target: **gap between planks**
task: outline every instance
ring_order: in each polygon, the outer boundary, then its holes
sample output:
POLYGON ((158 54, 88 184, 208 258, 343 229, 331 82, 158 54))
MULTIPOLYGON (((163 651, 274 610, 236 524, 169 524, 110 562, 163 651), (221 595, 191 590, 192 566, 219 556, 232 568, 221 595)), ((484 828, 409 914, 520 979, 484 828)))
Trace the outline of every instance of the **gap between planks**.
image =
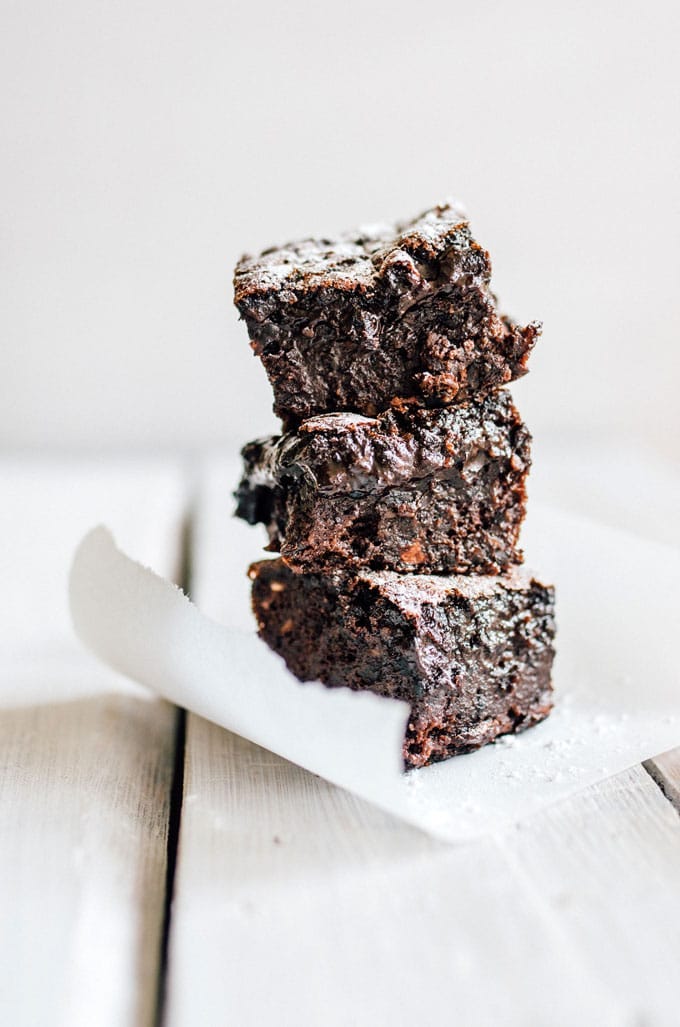
POLYGON ((187 715, 184 709, 176 708, 176 721, 174 745, 174 763, 169 805, 164 900, 158 969, 157 986, 153 1023, 155 1027, 162 1027, 164 1015, 167 985, 169 944, 172 921, 172 904, 179 842, 183 797, 187 715))
MULTIPOLYGON (((183 806, 187 723, 187 710, 176 706, 176 720, 174 746, 174 762, 169 804, 164 902, 153 1027, 162 1027, 164 1022, 167 990, 169 949, 172 926, 172 911, 183 806)), ((191 595, 193 542, 195 528, 194 503, 191 499, 182 526, 180 541, 180 568, 176 582, 187 595, 191 595)))
POLYGON ((106 462, 21 460, 3 466, 3 501, 0 513, 3 535, 13 541, 3 554, 5 587, 14 600, 3 623, 3 641, 10 643, 2 665, 6 704, 0 713, 0 787, 2 791, 0 842, 0 901, 5 929, 0 936, 0 1022, 24 1026, 51 1022, 77 1027, 151 1027, 156 1011, 161 932, 166 893, 167 836, 178 712, 169 703, 120 691, 120 681, 81 650, 71 631, 65 592, 68 565, 77 542, 95 523, 106 521, 123 548, 169 577, 176 578, 180 553, 180 525, 186 506, 186 480, 176 462, 127 460, 106 462))

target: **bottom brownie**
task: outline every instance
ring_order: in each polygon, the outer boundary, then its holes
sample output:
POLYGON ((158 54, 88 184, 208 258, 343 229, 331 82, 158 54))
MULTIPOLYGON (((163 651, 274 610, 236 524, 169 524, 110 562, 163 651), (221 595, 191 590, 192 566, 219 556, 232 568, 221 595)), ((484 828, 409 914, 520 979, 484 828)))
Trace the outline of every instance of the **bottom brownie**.
POLYGON ((420 767, 479 747, 506 733, 518 732, 546 718, 552 707, 551 671, 554 654, 554 590, 520 569, 501 577, 429 576, 378 572, 314 574, 295 574, 278 558, 251 565, 253 607, 262 639, 283 657, 289 669, 302 681, 318 680, 331 687, 346 686, 408 701, 412 705, 404 746, 404 763, 409 767, 420 767))

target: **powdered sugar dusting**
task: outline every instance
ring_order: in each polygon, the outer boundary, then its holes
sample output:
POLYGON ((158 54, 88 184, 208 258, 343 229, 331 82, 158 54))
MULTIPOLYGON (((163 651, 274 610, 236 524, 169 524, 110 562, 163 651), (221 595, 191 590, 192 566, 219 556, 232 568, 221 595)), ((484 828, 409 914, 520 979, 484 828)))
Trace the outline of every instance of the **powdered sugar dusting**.
POLYGON ((359 425, 371 425, 376 423, 376 419, 353 412, 332 412, 305 419, 297 430, 302 433, 320 432, 339 429, 350 429, 359 425))
POLYGON ((446 252, 451 234, 467 224, 467 216, 460 202, 449 200, 436 206, 412 220, 393 224, 385 223, 366 224, 357 229, 321 239, 308 238, 271 248, 254 257, 245 255, 237 265, 235 279, 237 293, 278 289, 294 290, 322 285, 341 288, 367 288, 379 273, 383 258, 402 249, 424 248, 434 253, 446 252))
POLYGON ((417 612, 424 602, 439 603, 450 597, 457 596, 467 599, 474 599, 492 595, 503 590, 519 591, 528 588, 534 577, 524 568, 518 566, 503 576, 461 575, 440 576, 415 574, 404 574, 391 571, 362 571, 357 576, 377 587, 402 608, 417 612))

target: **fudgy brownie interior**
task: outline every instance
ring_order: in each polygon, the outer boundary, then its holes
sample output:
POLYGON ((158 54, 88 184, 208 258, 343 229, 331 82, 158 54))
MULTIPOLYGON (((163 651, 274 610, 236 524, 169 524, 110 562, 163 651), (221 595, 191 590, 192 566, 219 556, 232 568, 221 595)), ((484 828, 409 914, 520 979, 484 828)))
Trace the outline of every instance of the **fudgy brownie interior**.
POLYGON ((243 451, 245 469, 237 494, 237 514, 252 524, 259 522, 266 524, 272 551, 280 551, 286 562, 296 570, 328 570, 334 567, 385 569, 403 572, 499 574, 522 559, 517 543, 526 503, 525 481, 530 465, 530 436, 506 390, 480 400, 438 410, 400 404, 375 419, 347 414, 322 415, 302 423, 298 431, 247 445, 243 451))
POLYGON ((414 399, 434 407, 479 397, 526 373, 528 356, 541 329, 537 321, 523 328, 498 313, 490 287, 491 267, 488 253, 473 239, 466 215, 451 203, 438 206, 411 221, 367 227, 331 238, 307 239, 263 251, 259 256, 242 258, 235 269, 234 301, 247 327, 253 350, 261 357, 274 391, 274 410, 288 428, 318 413, 348 411, 374 415, 387 408, 393 398, 414 399))
POLYGON ((412 708, 403 749, 406 766, 418 767, 478 748, 505 733, 520 731, 546 717, 552 706, 551 670, 554 653, 554 590, 519 569, 503 577, 402 575, 388 572, 296 574, 280 559, 257 562, 250 569, 253 607, 261 636, 301 681, 318 680, 332 687, 344 685, 408 701, 412 708))

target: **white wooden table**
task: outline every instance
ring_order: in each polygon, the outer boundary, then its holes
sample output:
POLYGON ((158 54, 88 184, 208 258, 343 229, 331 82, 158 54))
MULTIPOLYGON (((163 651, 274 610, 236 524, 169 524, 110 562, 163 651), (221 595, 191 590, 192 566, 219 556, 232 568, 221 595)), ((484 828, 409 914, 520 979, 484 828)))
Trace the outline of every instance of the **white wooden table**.
MULTIPOLYGON (((81 532, 103 519, 129 552, 179 579, 193 566, 194 597, 210 612, 230 583, 195 498, 196 472, 155 463, 41 465, 15 462, 4 466, 2 514, 5 615, 0 724, 0 1024, 15 1027, 144 1027, 163 1023, 169 1027, 405 1025, 414 1023, 543 1025, 608 1024, 653 1027, 680 1023, 680 749, 629 770, 493 838, 457 847, 440 844, 285 761, 206 722, 139 693, 83 655, 70 633, 64 595, 68 557, 81 532)), ((610 485, 597 474, 588 483, 565 463, 558 482, 545 473, 538 487, 569 502, 568 473, 574 473, 574 506, 593 513, 616 506, 610 485)), ((677 513, 677 478, 652 466, 655 494, 647 521, 643 506, 633 509, 634 527, 651 531, 677 513)))

